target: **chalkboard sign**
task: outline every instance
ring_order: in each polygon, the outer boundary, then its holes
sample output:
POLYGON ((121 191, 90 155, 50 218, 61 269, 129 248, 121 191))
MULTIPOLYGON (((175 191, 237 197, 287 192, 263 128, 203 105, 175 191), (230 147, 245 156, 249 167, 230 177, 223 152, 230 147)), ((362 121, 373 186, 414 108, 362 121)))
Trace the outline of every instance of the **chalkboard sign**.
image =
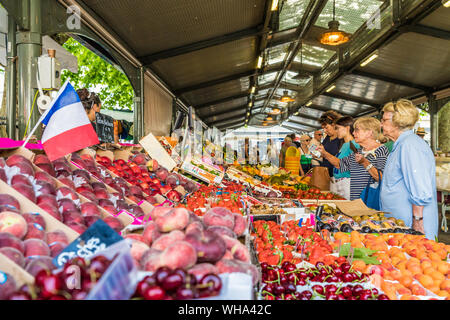
POLYGON ((98 137, 101 142, 112 143, 114 143, 114 119, 111 117, 104 114, 98 113, 96 113, 96 130, 98 137))

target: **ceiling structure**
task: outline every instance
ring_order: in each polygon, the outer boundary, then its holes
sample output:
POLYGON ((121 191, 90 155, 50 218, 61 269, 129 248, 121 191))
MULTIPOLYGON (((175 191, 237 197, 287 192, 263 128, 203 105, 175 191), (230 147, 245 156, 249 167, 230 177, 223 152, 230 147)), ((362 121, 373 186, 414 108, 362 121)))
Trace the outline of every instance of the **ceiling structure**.
POLYGON ((345 115, 360 116, 376 112, 386 102, 403 97, 418 98, 448 88, 450 84, 450 9, 443 6, 441 0, 335 0, 336 20, 340 21, 340 29, 350 34, 350 41, 338 47, 323 44, 318 40, 332 18, 333 0, 192 0, 186 1, 168 0, 162 1, 132 0, 79 0, 82 4, 94 12, 107 26, 113 30, 140 61, 166 83, 179 100, 195 108, 197 114, 206 124, 224 130, 249 125, 261 126, 270 109, 277 107, 283 111, 270 125, 281 124, 298 131, 310 131, 321 126, 317 120, 324 111, 335 110, 345 115), (361 63, 375 53, 378 57, 363 67, 361 63), (294 101, 287 103, 279 101, 287 93, 294 101), (257 66, 260 56, 263 64, 257 66), (276 10, 271 9, 277 3, 276 10))

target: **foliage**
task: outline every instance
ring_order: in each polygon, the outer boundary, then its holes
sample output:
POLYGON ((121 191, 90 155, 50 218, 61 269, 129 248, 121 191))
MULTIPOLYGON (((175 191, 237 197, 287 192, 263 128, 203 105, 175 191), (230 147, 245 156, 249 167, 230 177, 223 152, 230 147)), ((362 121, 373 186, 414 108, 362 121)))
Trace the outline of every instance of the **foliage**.
POLYGON ((65 69, 62 74, 62 81, 65 82, 68 78, 72 85, 77 89, 86 88, 91 91, 95 91, 99 96, 102 101, 102 107, 108 109, 127 109, 132 110, 133 106, 134 91, 126 75, 85 47, 73 38, 69 38, 62 46, 78 58, 79 71, 75 74, 65 69))

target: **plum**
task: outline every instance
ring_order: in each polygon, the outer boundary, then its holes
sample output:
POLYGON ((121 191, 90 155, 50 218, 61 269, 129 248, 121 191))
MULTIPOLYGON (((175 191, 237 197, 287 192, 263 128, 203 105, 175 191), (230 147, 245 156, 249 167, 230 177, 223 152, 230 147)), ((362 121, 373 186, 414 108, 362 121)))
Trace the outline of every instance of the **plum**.
POLYGON ((26 220, 27 223, 36 223, 40 225, 45 231, 46 228, 46 224, 45 220, 41 214, 39 213, 25 213, 21 216, 26 220))
POLYGON ((43 194, 37 197, 37 205, 39 206, 43 203, 48 203, 54 206, 54 207, 58 207, 58 202, 55 195, 49 194, 43 194))
POLYGON ((81 213, 84 217, 91 216, 101 216, 101 212, 99 208, 95 203, 91 202, 84 202, 86 203, 82 203, 80 207, 81 213))
POLYGON ((0 205, 7 206, 20 210, 21 209, 19 201, 14 197, 8 194, 0 194, 0 205))
POLYGON ((56 184, 55 181, 52 176, 51 176, 46 172, 41 171, 37 171, 35 174, 35 180, 38 181, 44 181, 51 184, 54 188, 56 188, 56 184))
POLYGON ((74 202, 74 201, 68 198, 63 198, 59 200, 58 201, 58 207, 61 213, 62 213, 65 211, 77 211, 78 209, 77 205, 74 202))
POLYGON ((29 273, 34 277, 42 270, 46 270, 51 271, 57 268, 52 263, 53 258, 49 256, 40 256, 42 257, 38 257, 28 258, 26 260, 26 265, 25 270, 29 273))
POLYGON ((49 164, 43 163, 41 164, 40 164, 35 165, 49 175, 53 177, 56 177, 56 171, 54 169, 52 164, 49 164))
POLYGON ((55 195, 56 197, 56 190, 53 186, 53 185, 47 182, 43 181, 39 181, 35 182, 35 184, 36 196, 43 195, 55 195))
POLYGON ((49 203, 41 203, 39 206, 40 208, 46 212, 59 221, 62 221, 62 217, 60 212, 59 212, 58 208, 49 203))
POLYGON ((56 190, 56 195, 58 200, 63 199, 69 199, 73 201, 79 200, 79 198, 78 196, 73 189, 71 189, 68 187, 61 187, 56 190))
POLYGON ((117 232, 120 233, 120 232, 124 227, 123 223, 117 218, 112 216, 109 216, 103 219, 103 221, 107 224, 113 229, 117 232))
POLYGON ((59 230, 54 230, 56 231, 48 232, 47 235, 47 243, 50 247, 54 242, 60 242, 65 244, 66 245, 70 244, 69 243, 69 240, 67 236, 63 231, 59 230))
POLYGON ((27 226, 27 233, 24 238, 24 240, 31 239, 38 239, 46 241, 46 234, 45 230, 40 224, 36 223, 28 223, 27 226))
POLYGON ((13 186, 17 184, 24 184, 29 186, 31 187, 34 185, 30 182, 32 181, 26 176, 21 174, 17 174, 13 176, 11 180, 11 186, 13 186))

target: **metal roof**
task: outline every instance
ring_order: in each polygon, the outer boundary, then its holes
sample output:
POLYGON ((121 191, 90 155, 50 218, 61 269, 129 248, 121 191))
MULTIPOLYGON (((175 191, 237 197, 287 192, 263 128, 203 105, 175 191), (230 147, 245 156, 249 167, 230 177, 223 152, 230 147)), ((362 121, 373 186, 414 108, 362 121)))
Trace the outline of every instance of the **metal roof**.
POLYGON ((274 106, 284 107, 284 113, 277 118, 278 122, 300 131, 314 129, 322 112, 332 109, 346 115, 359 116, 379 110, 385 102, 403 97, 418 98, 445 89, 450 86, 450 8, 445 8, 440 0, 336 0, 336 16, 341 29, 351 34, 350 42, 338 48, 321 44, 317 39, 332 19, 333 0, 279 0, 278 11, 271 11, 272 0, 195 0, 183 1, 171 0, 159 1, 137 0, 81 0, 77 2, 91 10, 120 37, 121 42, 144 64, 166 83, 178 98, 195 108, 204 123, 222 130, 246 124, 260 126, 265 114, 274 106), (278 101, 287 89, 294 101, 284 105, 278 101), (362 68, 360 63, 376 51, 379 57, 362 68), (265 57, 262 68, 256 69, 259 55, 265 57), (333 84, 335 89, 325 92, 333 84), (253 85, 257 89, 251 93, 253 85))

